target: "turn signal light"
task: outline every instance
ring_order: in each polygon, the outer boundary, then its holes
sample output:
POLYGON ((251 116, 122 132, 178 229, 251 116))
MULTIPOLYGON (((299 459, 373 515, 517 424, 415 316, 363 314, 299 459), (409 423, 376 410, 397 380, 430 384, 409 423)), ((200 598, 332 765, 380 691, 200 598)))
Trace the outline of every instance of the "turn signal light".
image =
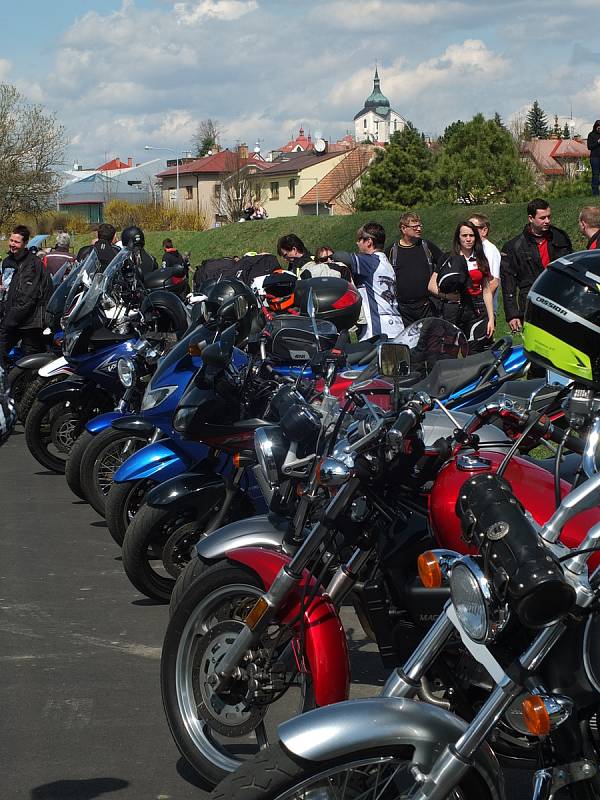
POLYGON ((551 719, 545 703, 542 697, 538 695, 529 695, 522 701, 523 718, 525 726, 530 733, 535 736, 546 736, 550 733, 551 727, 551 719))
POLYGON ((418 558, 418 572, 420 580, 425 588, 441 588, 443 581, 443 576, 441 567, 437 556, 430 550, 420 554, 418 558))
POLYGON ((188 347, 188 354, 192 356, 201 356, 203 351, 207 344, 206 340, 203 340, 199 342, 191 343, 188 347))
POLYGON ((252 630, 255 628, 267 611, 269 607, 267 601, 261 596, 257 601, 244 620, 244 623, 252 630))
POLYGON ((241 464, 241 452, 237 452, 233 454, 232 460, 233 464, 236 469, 239 469, 241 464))

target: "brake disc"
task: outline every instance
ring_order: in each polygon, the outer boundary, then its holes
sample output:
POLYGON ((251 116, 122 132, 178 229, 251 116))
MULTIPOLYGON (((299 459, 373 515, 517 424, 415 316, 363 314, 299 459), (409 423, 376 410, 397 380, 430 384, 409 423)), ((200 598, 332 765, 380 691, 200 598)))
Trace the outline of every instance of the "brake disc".
POLYGON ((182 570, 192 558, 195 546, 199 540, 201 535, 196 522, 189 522, 182 525, 175 530, 168 539, 165 544, 162 551, 162 558, 164 567, 173 578, 177 578, 182 570))

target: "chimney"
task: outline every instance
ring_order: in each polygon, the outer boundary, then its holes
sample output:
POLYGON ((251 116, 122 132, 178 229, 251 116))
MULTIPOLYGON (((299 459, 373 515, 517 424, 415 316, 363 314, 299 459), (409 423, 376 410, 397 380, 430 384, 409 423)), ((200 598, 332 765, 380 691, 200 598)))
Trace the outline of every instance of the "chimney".
POLYGON ((128 157, 127 163, 129 168, 133 166, 133 159, 132 157, 128 157))
POLYGON ((248 147, 246 143, 241 143, 238 148, 238 153, 241 159, 248 159, 248 153, 249 155, 248 147))

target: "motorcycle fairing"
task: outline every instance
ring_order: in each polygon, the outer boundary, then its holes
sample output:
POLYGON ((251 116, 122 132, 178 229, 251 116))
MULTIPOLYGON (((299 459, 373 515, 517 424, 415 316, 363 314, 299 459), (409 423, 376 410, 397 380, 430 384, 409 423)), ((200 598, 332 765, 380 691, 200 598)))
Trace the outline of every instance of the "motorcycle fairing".
MULTIPOLYGON (((350 676, 349 671, 349 657, 345 633, 337 612, 332 602, 319 590, 310 604, 305 610, 303 619, 305 652, 313 680, 313 689, 317 705, 322 706, 343 701, 348 697, 350 676)), ((259 576, 266 589, 270 587, 281 568, 290 562, 290 557, 283 553, 273 550, 256 547, 246 547, 226 553, 230 561, 247 566, 259 576)), ((302 580, 291 594, 282 611, 281 623, 285 624, 295 619, 300 611, 304 586, 308 584, 309 589, 315 586, 315 580, 308 571, 304 570, 302 580)))
POLYGON ((145 446, 129 457, 119 468, 113 477, 113 482, 118 483, 150 478, 160 483, 187 471, 198 461, 205 457, 209 450, 204 444, 187 442, 185 454, 180 447, 179 449, 174 440, 164 439, 145 446))
MULTIPOLYGON (((285 749, 298 758, 313 762, 329 761, 348 754, 409 746, 414 749, 413 760, 422 771, 428 771, 445 746, 455 744, 469 724, 456 716, 436 706, 406 698, 375 697, 354 700, 307 712, 281 724, 278 729, 279 739, 285 749)), ((503 773, 492 749, 485 742, 475 754, 473 766, 483 778, 492 797, 501 800, 505 797, 503 773)))
POLYGON ((38 401, 45 403, 50 401, 59 400, 69 401, 82 394, 88 384, 88 382, 76 376, 72 378, 56 383, 51 384, 41 389, 37 396, 38 401))
POLYGON ((199 503, 203 509, 222 503, 225 497, 226 486, 225 479, 219 474, 213 474, 186 472, 162 483, 150 491, 146 499, 147 505, 156 508, 162 507, 166 508, 180 502, 184 498, 193 498, 195 503, 199 503))
POLYGON ((48 378, 58 374, 71 374, 75 371, 72 366, 70 366, 66 358, 54 356, 52 359, 41 364, 38 369, 38 373, 41 377, 48 378))

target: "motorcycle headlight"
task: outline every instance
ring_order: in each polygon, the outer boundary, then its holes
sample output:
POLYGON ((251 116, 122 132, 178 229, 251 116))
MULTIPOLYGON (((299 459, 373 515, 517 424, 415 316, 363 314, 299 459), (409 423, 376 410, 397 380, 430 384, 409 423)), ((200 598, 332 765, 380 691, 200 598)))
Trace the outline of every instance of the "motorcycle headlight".
POLYGON ((117 368, 118 376, 121 383, 125 388, 130 388, 134 383, 136 372, 135 365, 131 359, 125 358, 120 358, 118 361, 117 368))
POLYGON ((144 395, 141 406, 141 412, 153 409, 162 403, 178 389, 178 386, 174 385, 175 386, 168 386, 151 389, 147 389, 144 395))
POLYGON ((453 565, 450 581, 452 602, 458 619, 468 636, 475 642, 484 643, 492 637, 491 612, 493 600, 489 584, 484 574, 472 559, 465 558, 458 561, 453 565))
POLYGON ((281 479, 281 468, 284 462, 288 449, 288 443, 281 429, 277 426, 265 426, 256 430, 254 436, 254 444, 259 466, 272 489, 277 486, 281 479))

